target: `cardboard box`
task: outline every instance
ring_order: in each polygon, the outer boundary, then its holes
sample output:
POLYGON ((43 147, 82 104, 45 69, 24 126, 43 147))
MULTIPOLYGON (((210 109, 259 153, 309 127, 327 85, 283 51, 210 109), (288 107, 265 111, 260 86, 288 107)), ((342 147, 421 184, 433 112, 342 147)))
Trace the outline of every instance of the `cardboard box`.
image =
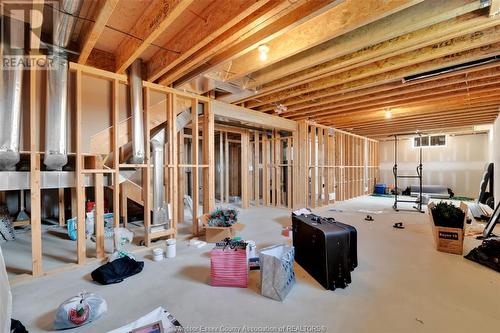
MULTIPOLYGON (((464 228, 452 228, 436 226, 434 222, 433 216, 431 210, 436 205, 433 203, 428 203, 428 212, 432 228, 433 237, 437 251, 455 254, 462 255, 463 251, 464 232, 464 228)), ((460 207, 465 213, 464 220, 464 227, 465 225, 465 220, 467 216, 467 212, 468 210, 467 205, 461 202, 460 207)))
POLYGON ((236 223, 230 227, 213 227, 208 225, 208 214, 204 214, 201 218, 201 220, 205 230, 205 236, 206 242, 211 243, 215 243, 223 240, 226 238, 234 238, 237 231, 241 231, 245 227, 244 224, 236 223))

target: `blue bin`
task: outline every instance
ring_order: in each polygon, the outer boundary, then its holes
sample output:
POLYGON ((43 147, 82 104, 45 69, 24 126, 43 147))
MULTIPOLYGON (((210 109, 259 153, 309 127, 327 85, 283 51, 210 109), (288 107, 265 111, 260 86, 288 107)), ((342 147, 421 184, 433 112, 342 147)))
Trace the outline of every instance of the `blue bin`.
POLYGON ((375 184, 375 186, 374 193, 377 194, 385 194, 386 192, 387 185, 385 184, 375 184))

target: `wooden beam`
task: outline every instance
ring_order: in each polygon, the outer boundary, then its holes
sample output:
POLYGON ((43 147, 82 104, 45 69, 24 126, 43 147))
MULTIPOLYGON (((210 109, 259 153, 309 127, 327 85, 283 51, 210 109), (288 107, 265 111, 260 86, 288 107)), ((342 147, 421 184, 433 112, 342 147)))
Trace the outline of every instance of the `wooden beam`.
POLYGON ((498 20, 483 16, 481 11, 469 13, 413 32, 390 39, 378 44, 363 48, 353 53, 346 54, 347 49, 341 48, 337 49, 344 55, 323 63, 270 82, 259 87, 258 94, 254 94, 253 99, 259 99, 263 96, 281 90, 289 88, 325 77, 334 75, 338 73, 374 62, 428 46, 433 44, 440 43, 470 33, 475 33, 492 27, 498 24, 498 20))
MULTIPOLYGON (((198 110, 198 103, 197 99, 192 99, 191 104, 192 141, 191 142, 192 159, 191 163, 194 165, 199 165, 199 135, 198 110)), ((199 235, 199 224, 198 220, 199 208, 199 168, 192 168, 192 178, 193 182, 192 197, 193 204, 192 211, 192 231, 193 235, 199 235)))
POLYGON ((38 151, 37 144, 40 142, 36 136, 36 121, 38 97, 37 84, 37 72, 35 68, 30 69, 30 106, 29 115, 30 123, 29 127, 30 133, 30 187, 31 209, 30 215, 31 231, 32 270, 32 275, 36 277, 43 275, 42 258, 42 246, 41 223, 41 204, 40 181, 40 157, 37 151, 38 151))
MULTIPOLYGON (((144 243, 146 247, 151 246, 151 210, 152 206, 151 201, 151 163, 150 140, 150 132, 149 121, 151 98, 150 88, 143 88, 144 107, 145 111, 143 115, 144 117, 144 137, 145 151, 144 162, 146 167, 142 169, 142 191, 143 209, 144 231, 144 243)), ((175 205, 174 201, 171 205, 175 205)))
MULTIPOLYGON (((287 32, 310 18, 320 14, 336 5, 336 1, 326 0, 317 0, 313 1, 299 0, 291 2, 290 1, 271 1, 254 12, 225 33, 219 36, 208 46, 192 56, 189 61, 175 68, 173 72, 161 78, 160 82, 166 85, 176 79, 176 86, 181 85, 201 75, 207 74, 217 68, 222 64, 232 60, 268 41, 287 32)), ((223 76, 226 71, 222 71, 223 76)))
POLYGON ((260 152, 259 148, 260 144, 260 134, 257 130, 254 133, 254 164, 253 168, 254 178, 254 196, 255 206, 259 206, 260 204, 260 177, 259 172, 260 174, 260 152))
POLYGON ((248 148, 250 143, 249 138, 249 132, 245 132, 241 134, 241 205, 244 209, 249 207, 249 193, 248 189, 249 167, 249 155, 248 148))
POLYGON ((93 24, 91 29, 88 32, 84 38, 82 43, 80 47, 80 54, 78 59, 78 63, 85 64, 90 54, 102 33, 117 4, 118 4, 118 0, 100 0, 99 3, 98 15, 93 24))
POLYGON ((60 227, 64 227, 65 225, 65 203, 64 188, 59 188, 58 191, 58 215, 59 225, 60 227))
POLYGON ((161 1, 154 1, 146 10, 144 14, 141 18, 140 24, 136 24, 130 33, 130 35, 139 37, 137 38, 129 37, 123 41, 116 51, 116 72, 120 73, 124 73, 126 69, 130 66, 135 59, 139 58, 144 51, 165 31, 170 27, 175 20, 181 17, 194 0, 163 0, 161 1))
MULTIPOLYGON (((177 35, 168 42, 169 49, 176 50, 176 53, 164 50, 159 50, 151 59, 147 65, 147 73, 148 81, 155 81, 164 74, 192 56, 198 57, 197 52, 219 36, 266 4, 269 0, 260 1, 248 0, 220 0, 211 2, 202 15, 204 16, 204 20, 194 19, 183 28, 183 33, 177 35)), ((162 79, 162 85, 173 79, 162 79)))
POLYGON ((75 98, 75 125, 76 129, 75 133, 76 145, 76 183, 77 205, 77 262, 80 266, 86 263, 86 247, 85 200, 84 176, 82 172, 83 168, 83 158, 81 145, 82 135, 81 121, 82 115, 82 71, 76 71, 75 90, 76 97, 75 98))
POLYGON ((354 0, 345 0, 326 12, 303 23, 285 34, 281 35, 266 43, 270 50, 266 61, 259 60, 259 50, 255 49, 232 61, 231 71, 226 79, 230 81, 256 71, 284 59, 336 37, 372 22, 421 2, 421 0, 396 0, 388 2, 368 1, 361 2, 354 0), (349 12, 349 16, 344 14, 349 12))
POLYGON ((97 258, 101 259, 105 258, 104 241, 104 190, 103 173, 96 173, 94 177, 94 181, 95 209, 95 224, 96 246, 96 250, 97 258))
POLYGON ((340 73, 332 77, 328 77, 313 81, 260 99, 259 105, 280 102, 286 105, 291 105, 290 99, 297 96, 303 101, 305 97, 312 100, 317 95, 321 96, 326 89, 336 86, 337 91, 345 84, 364 79, 373 85, 397 80, 407 76, 478 59, 498 53, 500 46, 500 26, 496 26, 477 33, 473 33, 453 39, 446 43, 442 43, 429 46, 389 58, 380 63, 376 62, 340 73))
POLYGON ((480 1, 452 0, 434 0, 423 2, 401 11, 395 15, 391 15, 362 27, 305 51, 282 62, 267 67, 263 70, 252 74, 253 81, 249 83, 249 88, 253 89, 261 86, 267 83, 324 63, 329 61, 363 49, 368 45, 374 45, 398 37, 443 21, 449 20, 480 8, 480 1))
POLYGON ((113 156, 113 167, 114 171, 113 178, 113 214, 114 228, 119 227, 120 199, 120 175, 119 170, 120 160, 120 156, 118 140, 119 136, 119 82, 116 78, 112 81, 111 94, 111 114, 113 130, 112 138, 113 156))

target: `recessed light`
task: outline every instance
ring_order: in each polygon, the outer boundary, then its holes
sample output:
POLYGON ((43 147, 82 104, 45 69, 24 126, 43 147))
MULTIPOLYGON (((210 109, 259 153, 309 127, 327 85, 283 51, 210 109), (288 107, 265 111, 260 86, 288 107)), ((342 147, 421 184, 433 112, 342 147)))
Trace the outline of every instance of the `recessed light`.
POLYGON ((263 44, 258 47, 259 55, 259 59, 262 61, 266 61, 268 58, 268 54, 269 50, 270 50, 268 46, 264 44, 263 44))

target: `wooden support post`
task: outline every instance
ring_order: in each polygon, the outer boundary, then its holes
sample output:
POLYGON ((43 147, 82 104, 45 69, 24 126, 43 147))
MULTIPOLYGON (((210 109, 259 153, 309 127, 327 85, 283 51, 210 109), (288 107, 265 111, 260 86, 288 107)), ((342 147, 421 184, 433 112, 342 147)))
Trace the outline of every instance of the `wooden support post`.
POLYGON ((207 103, 204 105, 203 128, 203 164, 209 166, 203 169, 203 208, 205 214, 213 210, 215 206, 215 175, 214 130, 214 115, 211 111, 211 103, 207 103))
POLYGON ((113 166, 114 170, 113 179, 113 215, 114 227, 119 227, 119 221, 120 223, 119 215, 120 211, 119 207, 120 203, 120 187, 119 182, 120 178, 119 167, 120 160, 119 137, 119 81, 115 78, 112 82, 112 111, 111 109, 112 115, 113 137, 112 136, 113 145, 112 143, 113 151, 113 166))
MULTIPOLYGON (((193 235, 199 235, 199 224, 198 220, 199 208, 199 167, 192 168, 192 181, 193 179, 192 197, 193 205, 192 210, 192 231, 193 235)), ((198 103, 197 99, 193 99, 191 104, 192 116, 192 165, 199 165, 199 137, 198 108, 198 103)))
POLYGON ((291 209, 293 207, 292 190, 293 192, 292 175, 293 171, 292 162, 292 138, 289 137, 287 140, 287 169, 286 167, 287 173, 287 189, 286 187, 287 195, 287 207, 291 209))
POLYGON ((255 206, 259 206, 260 204, 260 148, 259 150, 260 142, 260 134, 257 130, 254 133, 254 146, 255 144, 254 153, 254 198, 255 206))
POLYGON ((270 205, 270 200, 269 196, 270 192, 269 185, 269 143, 266 133, 265 135, 264 133, 262 142, 263 154, 263 162, 262 160, 263 168, 263 204, 266 205, 270 205))
POLYGON ((225 194, 226 202, 229 203, 229 148, 228 133, 226 132, 224 133, 225 143, 225 169, 225 194))
POLYGON ((311 207, 317 207, 317 149, 316 130, 316 126, 310 126, 310 138, 311 144, 310 142, 311 152, 311 160, 310 164, 311 166, 310 170, 311 184, 310 190, 311 196, 311 207))
MULTIPOLYGON (((178 208, 178 216, 177 223, 184 223, 184 206, 185 184, 185 168, 178 168, 178 208)), ((184 164, 183 158, 184 156, 184 128, 178 132, 178 164, 184 164)))
POLYGON ((248 208, 249 204, 248 179, 249 177, 249 163, 248 159, 249 157, 248 148, 250 143, 249 140, 249 133, 250 132, 246 131, 241 133, 241 202, 242 208, 248 208))
POLYGON ((96 246, 96 250, 97 258, 102 259, 105 257, 104 246, 104 190, 103 173, 96 173, 94 181, 95 209, 95 224, 96 246))
POLYGON ((225 178, 225 172, 226 172, 224 163, 223 144, 223 134, 224 134, 221 130, 219 133, 219 184, 220 202, 223 203, 224 201, 224 188, 225 188, 224 184, 225 178))
POLYGON ((64 192, 64 188, 59 188, 58 191, 58 215, 59 225, 60 227, 64 227, 65 225, 65 200, 64 202, 65 197, 64 192))
POLYGON ((144 133, 145 153, 145 157, 144 162, 146 166, 142 171, 142 195, 144 214, 143 218, 144 222, 144 243, 148 248, 151 244, 151 188, 151 165, 149 144, 150 138, 149 124, 150 104, 150 89, 147 87, 145 87, 143 92, 144 104, 144 133))
POLYGON ((275 197, 274 206, 281 206, 281 166, 282 162, 281 153, 281 140, 279 132, 276 129, 274 132, 274 170, 275 174, 274 178, 275 190, 275 197))
POLYGON ((31 238, 32 260, 32 275, 36 277, 41 276, 43 272, 42 261, 42 250, 41 227, 41 206, 40 183, 40 158, 37 147, 38 138, 35 137, 36 131, 37 93, 36 85, 37 81, 37 71, 31 68, 30 73, 30 130, 30 185, 31 207, 31 238))
POLYGON ((76 115, 75 119, 76 123, 75 139, 76 137, 76 181, 77 203, 77 262, 80 266, 86 263, 86 247, 85 212, 85 201, 84 174, 82 173, 83 167, 83 158, 81 146, 81 133, 82 93, 82 72, 78 70, 76 74, 75 90, 76 94, 76 107, 75 109, 76 115))
POLYGON ((123 225, 126 229, 128 225, 128 199, 126 193, 123 192, 125 191, 120 191, 121 202, 120 206, 121 210, 121 215, 123 219, 123 225))

